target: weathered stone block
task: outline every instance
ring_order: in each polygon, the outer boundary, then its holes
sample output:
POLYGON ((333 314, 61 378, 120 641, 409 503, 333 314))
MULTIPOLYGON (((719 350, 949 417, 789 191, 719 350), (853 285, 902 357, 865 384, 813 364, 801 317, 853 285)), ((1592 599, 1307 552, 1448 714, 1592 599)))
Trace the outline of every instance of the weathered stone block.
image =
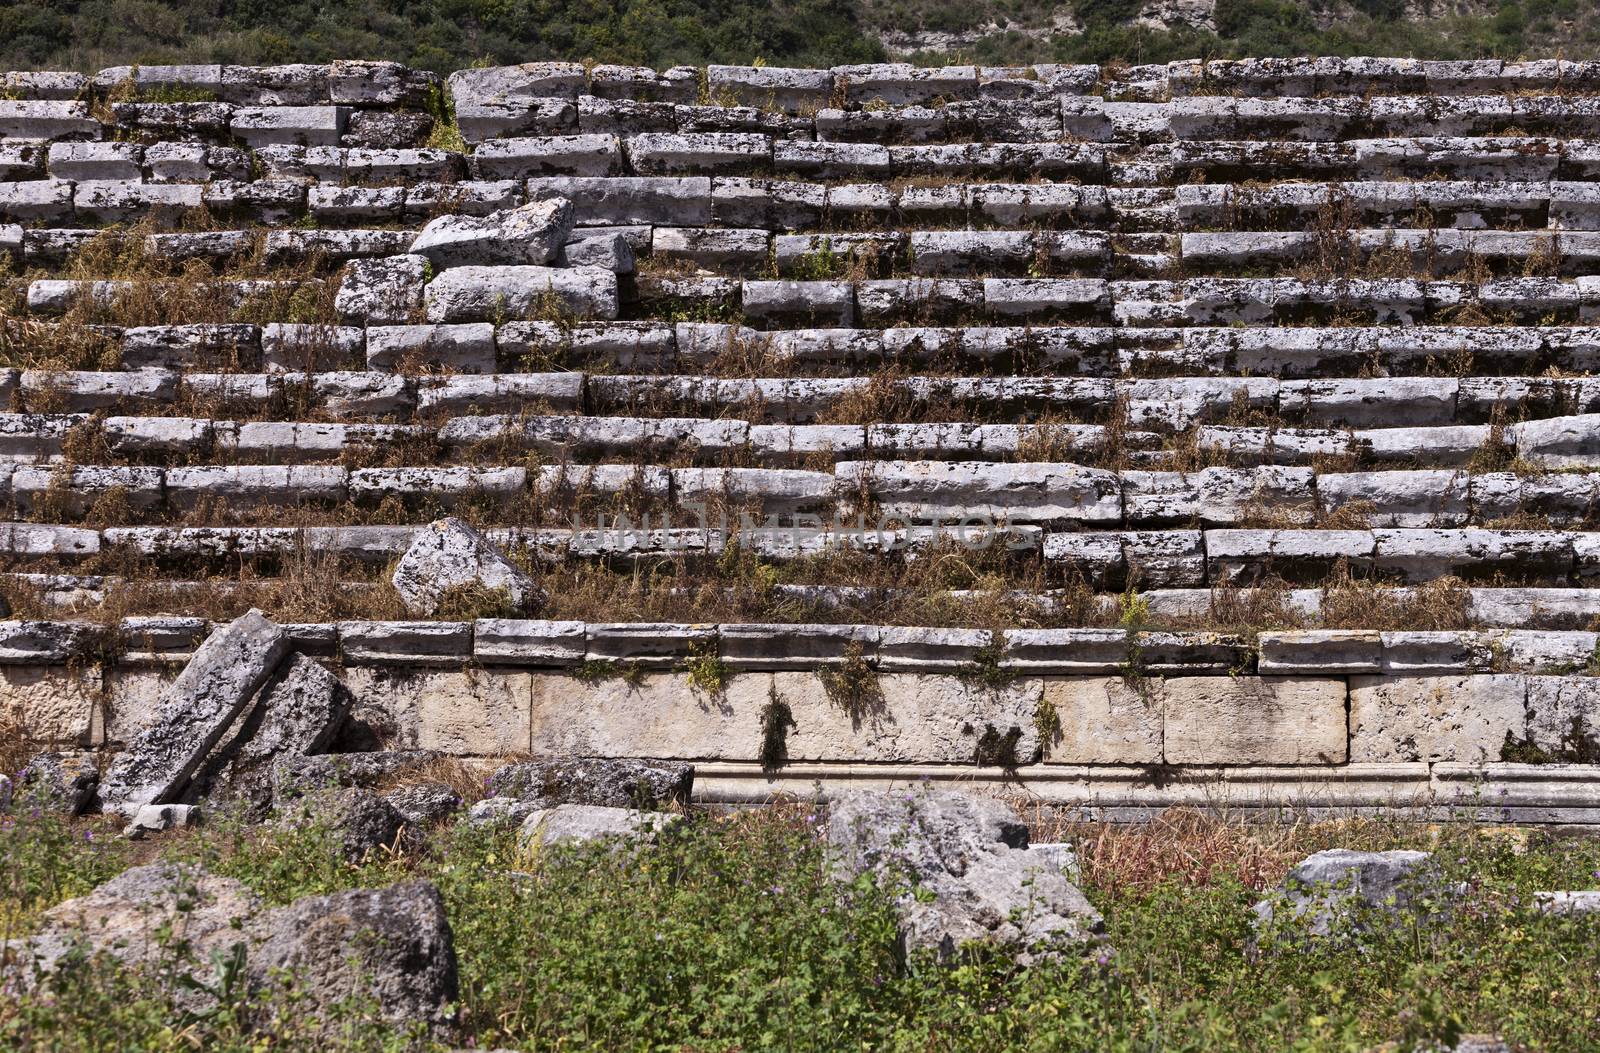
POLYGON ((1343 764, 1348 758, 1345 713, 1345 682, 1340 679, 1205 676, 1169 678, 1159 688, 1164 715, 1164 752, 1168 764, 1343 764))
POLYGON ((1042 743, 1045 761, 1067 764, 1157 765, 1163 760, 1162 704, 1158 689, 1148 682, 1117 677, 1049 678, 1044 679, 1042 704, 1055 715, 1060 725, 1060 735, 1042 743))
POLYGON ((1526 724, 1527 677, 1514 674, 1401 678, 1355 676, 1350 679, 1350 758, 1353 763, 1405 761, 1450 761, 1474 763, 1497 760, 1507 732, 1520 736, 1526 724))

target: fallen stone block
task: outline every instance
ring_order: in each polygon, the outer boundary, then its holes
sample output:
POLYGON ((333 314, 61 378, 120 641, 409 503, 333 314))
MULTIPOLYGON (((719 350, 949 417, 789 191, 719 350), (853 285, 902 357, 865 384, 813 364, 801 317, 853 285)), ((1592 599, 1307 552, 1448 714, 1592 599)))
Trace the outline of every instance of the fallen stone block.
POLYGON ((276 821, 284 825, 309 821, 326 828, 345 860, 358 864, 379 853, 398 849, 405 824, 404 819, 394 807, 370 790, 358 786, 331 790, 313 791, 287 804, 279 802, 276 821))
POLYGON ((284 663, 280 674, 263 689, 260 700, 243 721, 230 746, 220 752, 221 772, 215 777, 225 785, 224 796, 242 801, 260 814, 272 804, 275 764, 279 759, 321 753, 329 746, 354 703, 351 694, 333 674, 306 655, 294 655, 284 663))
POLYGON ((34 755, 16 775, 16 782, 11 788, 11 801, 18 807, 28 807, 69 816, 77 816, 89 811, 95 800, 100 777, 94 753, 77 753, 48 752, 34 755))
POLYGON ((460 809, 462 802, 460 796, 448 785, 441 783, 423 783, 401 787, 386 794, 384 800, 412 827, 422 827, 442 821, 460 809))
POLYGON ((87 944, 91 953, 105 953, 130 969, 149 970, 152 979, 171 958, 171 935, 177 932, 193 956, 181 975, 196 982, 174 985, 179 1009, 205 1013, 216 1007, 214 962, 239 956, 245 964, 242 980, 246 992, 270 992, 283 985, 296 995, 297 1011, 328 1019, 331 1037, 341 1018, 335 1011, 352 998, 371 1002, 378 1015, 396 1024, 443 1028, 453 1023, 452 1008, 458 996, 455 952, 442 900, 434 886, 424 881, 303 898, 283 907, 268 910, 244 885, 192 865, 157 864, 132 868, 84 896, 53 906, 34 935, 13 945, 29 977, 56 972, 87 944))
POLYGON ((181 792, 194 773, 290 649, 285 632, 253 610, 214 632, 198 649, 183 673, 164 691, 152 721, 110 766, 101 788, 101 798, 109 807, 126 808, 131 805, 168 803, 181 792))
POLYGON ((406 607, 417 615, 434 615, 453 591, 478 590, 488 593, 503 591, 506 607, 523 612, 542 603, 545 595, 532 578, 500 554, 481 534, 459 519, 449 518, 434 522, 418 532, 415 540, 396 566, 391 580, 406 607))
POLYGON ((199 826, 202 820, 201 808, 194 805, 168 804, 156 805, 148 804, 140 806, 123 831, 123 836, 131 840, 137 840, 173 829, 181 829, 199 826))
POLYGON ((1252 907, 1258 932, 1291 937, 1302 934, 1318 937, 1349 936, 1375 924, 1394 925, 1400 916, 1427 909, 1430 904, 1449 897, 1452 891, 1442 884, 1429 853, 1417 851, 1360 852, 1343 849, 1332 849, 1314 854, 1295 866, 1275 893, 1252 907))
POLYGON ((556 198, 531 203, 518 208, 481 217, 446 215, 430 221, 410 247, 411 254, 424 257, 438 269, 468 264, 489 265, 543 265, 552 263, 569 237, 572 225, 572 207, 567 200, 556 198))
POLYGON ((1009 949, 1024 964, 1093 939, 1104 928, 1100 916, 1077 888, 1058 870, 1029 854, 1027 828, 1003 802, 946 791, 893 794, 861 791, 845 794, 831 805, 827 829, 837 872, 847 878, 872 871, 896 892, 902 942, 908 951, 932 952, 945 962, 957 958, 970 943, 998 944, 1009 949))
POLYGON ((533 811, 523 821, 518 833, 518 847, 527 853, 565 845, 581 845, 596 841, 640 842, 652 841, 684 819, 680 814, 643 812, 632 809, 573 804, 561 804, 550 808, 533 811))

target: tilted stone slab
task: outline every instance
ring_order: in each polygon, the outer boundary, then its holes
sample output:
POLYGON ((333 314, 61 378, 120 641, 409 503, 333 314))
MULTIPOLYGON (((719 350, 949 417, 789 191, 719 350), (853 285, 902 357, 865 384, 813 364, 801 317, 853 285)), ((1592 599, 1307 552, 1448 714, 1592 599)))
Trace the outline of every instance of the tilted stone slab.
POLYGON ((111 765, 101 785, 101 797, 110 805, 122 807, 171 801, 290 650, 287 634, 254 610, 224 627, 217 629, 196 651, 188 666, 164 693, 153 720, 111 765))

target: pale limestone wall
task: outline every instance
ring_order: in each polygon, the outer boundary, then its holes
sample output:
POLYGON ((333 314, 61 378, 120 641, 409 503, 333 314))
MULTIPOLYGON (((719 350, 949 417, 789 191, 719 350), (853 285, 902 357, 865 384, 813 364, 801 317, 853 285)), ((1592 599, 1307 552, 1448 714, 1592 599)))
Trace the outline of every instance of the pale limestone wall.
MULTIPOLYGON (((877 673, 878 696, 853 713, 830 695, 814 671, 736 672, 717 694, 694 688, 682 671, 652 671, 588 681, 568 671, 459 663, 450 665, 346 665, 338 670, 358 699, 358 713, 389 734, 389 745, 486 758, 511 754, 639 756, 740 763, 762 760, 762 713, 775 699, 787 705, 795 722, 784 740, 788 763, 972 766, 979 741, 990 727, 1001 737, 1016 728, 1015 757, 1022 768, 1048 769, 1149 766, 1338 769, 1387 764, 1455 764, 1482 769, 1499 762, 1507 735, 1553 752, 1568 744, 1575 724, 1584 735, 1600 721, 1600 679, 1573 675, 1486 674, 1469 676, 1032 676, 994 682, 958 673, 877 673), (1040 747, 1039 730, 1052 713, 1061 730, 1040 747)), ((117 748, 135 733, 182 664, 147 662, 104 667, 96 664, 0 666, 0 716, 62 746, 117 748)))

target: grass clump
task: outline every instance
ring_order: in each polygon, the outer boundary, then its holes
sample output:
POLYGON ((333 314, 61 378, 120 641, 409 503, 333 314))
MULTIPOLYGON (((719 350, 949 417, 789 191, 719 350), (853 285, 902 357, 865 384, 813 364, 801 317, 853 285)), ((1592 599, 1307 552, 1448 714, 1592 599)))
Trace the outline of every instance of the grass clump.
POLYGON ((866 659, 863 646, 858 642, 853 642, 846 647, 842 662, 836 666, 819 666, 816 674, 827 696, 851 717, 853 726, 859 727, 865 718, 883 709, 885 702, 877 674, 866 659))
POLYGON ((732 669, 719 655, 716 640, 691 642, 690 655, 685 664, 686 679, 690 686, 713 696, 722 696, 732 676, 732 669))

